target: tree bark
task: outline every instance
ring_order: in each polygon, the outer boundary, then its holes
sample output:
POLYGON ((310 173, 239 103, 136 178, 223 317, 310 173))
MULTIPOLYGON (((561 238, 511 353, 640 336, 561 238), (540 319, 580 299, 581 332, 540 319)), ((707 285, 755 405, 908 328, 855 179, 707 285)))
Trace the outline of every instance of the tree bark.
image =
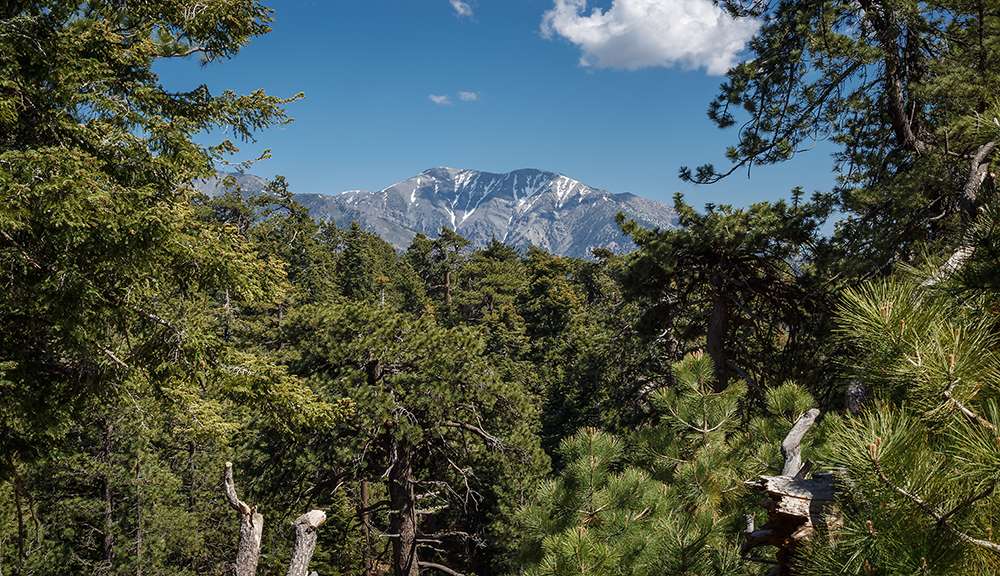
POLYGON ((22 504, 23 482, 17 469, 14 468, 13 488, 16 514, 17 518, 17 561, 14 565, 14 574, 20 576, 24 571, 24 566, 26 559, 26 528, 22 504))
POLYGON ((801 444, 803 438, 805 434, 812 426, 820 413, 819 409, 813 408, 808 411, 800 417, 786 436, 781 445, 781 451, 784 458, 784 463, 782 475, 794 478, 797 477, 802 469, 801 444))
POLYGON ((419 567, 417 553, 417 518, 413 488, 411 455, 397 446, 397 459, 390 472, 389 481, 390 502, 393 514, 389 528, 393 535, 393 565, 395 576, 419 576, 419 567))
POLYGON ((452 300, 452 296, 451 279, 452 273, 450 268, 448 268, 445 273, 445 293, 446 305, 450 311, 452 300))
POLYGON ((730 315, 729 306, 722 288, 717 286, 714 291, 712 302, 712 309, 707 332, 706 345, 707 351, 713 362, 715 379, 715 391, 720 391, 726 388, 729 379, 728 358, 726 351, 726 338, 729 326, 730 315))
POLYGON ((287 576, 306 576, 309 564, 315 549, 317 538, 317 528, 326 521, 326 514, 319 510, 313 510, 302 515, 294 522, 295 536, 295 542, 287 576))
POLYGON ((142 492, 141 463, 141 452, 137 458, 135 478, 136 502, 136 522, 137 524, 135 546, 136 576, 143 576, 143 526, 142 505, 143 507, 142 492))
POLYGON ((263 516, 252 507, 239 499, 237 495, 233 478, 232 463, 226 462, 223 481, 227 501, 232 508, 237 511, 240 523, 240 532, 236 560, 233 569, 234 576, 255 576, 257 566, 259 559, 262 536, 263 516))
POLYGON ((359 520, 363 536, 363 545, 362 556, 363 568, 365 576, 376 576, 374 555, 373 554, 370 521, 370 513, 368 509, 370 504, 369 484, 367 480, 361 480, 359 489, 360 493, 359 520))

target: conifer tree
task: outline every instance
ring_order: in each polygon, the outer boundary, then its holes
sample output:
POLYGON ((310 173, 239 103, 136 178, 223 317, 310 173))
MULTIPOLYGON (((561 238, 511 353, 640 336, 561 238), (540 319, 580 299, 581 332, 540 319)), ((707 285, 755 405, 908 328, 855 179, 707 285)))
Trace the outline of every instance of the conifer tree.
POLYGON ((357 417, 346 434, 354 441, 353 449, 360 477, 375 483, 384 480, 388 524, 377 531, 392 544, 391 566, 396 576, 413 576, 423 569, 439 569, 447 573, 467 544, 473 547, 484 536, 468 529, 477 525, 468 517, 495 496, 505 476, 521 482, 544 469, 544 459, 537 448, 533 427, 535 420, 529 396, 516 382, 502 380, 486 359, 483 340, 471 328, 443 328, 429 315, 413 316, 380 306, 351 303, 307 309, 290 325, 301 358, 293 365, 298 372, 309 375, 329 395, 350 397, 357 406, 357 417))
POLYGON ((827 212, 823 202, 801 203, 798 190, 793 202, 757 203, 747 209, 709 205, 703 215, 684 203, 680 195, 674 198, 680 227, 666 230, 645 230, 621 219, 625 231, 631 235, 640 249, 628 257, 623 282, 627 294, 643 303, 640 328, 657 339, 652 342, 675 354, 704 346, 715 367, 717 384, 722 388, 735 373, 762 386, 796 375, 790 370, 801 363, 789 360, 776 361, 783 352, 809 351, 809 334, 794 331, 803 325, 808 301, 821 306, 826 294, 809 293, 809 269, 801 263, 812 254, 810 248, 821 244, 817 231, 827 212))
POLYGON ((914 263, 922 250, 943 247, 953 250, 962 232, 996 189, 997 139, 992 133, 996 94, 1000 86, 998 6, 995 0, 963 2, 783 0, 768 2, 724 0, 718 3, 734 16, 755 18, 762 26, 749 44, 749 58, 731 69, 709 109, 709 117, 721 128, 740 126, 736 142, 725 151, 731 165, 720 169, 710 164, 681 171, 681 177, 700 183, 716 182, 730 174, 757 166, 780 163, 810 150, 818 139, 836 143, 833 170, 839 181, 832 193, 846 216, 837 224, 841 271, 851 277, 889 274, 897 261, 914 263))
POLYGON ((1000 478, 998 461, 1000 370, 995 294, 951 280, 950 287, 926 285, 926 275, 910 273, 868 284, 846 293, 838 310, 839 334, 851 348, 848 375, 864 387, 869 402, 860 414, 837 419, 830 425, 825 461, 841 474, 838 523, 802 555, 802 574, 988 574, 1000 567, 1000 545, 996 536, 999 501, 994 489, 1000 478))
POLYGON ((720 390, 715 382, 712 363, 708 355, 692 354, 674 365, 676 388, 659 390, 653 402, 662 419, 638 430, 625 439, 588 427, 562 442, 559 448, 564 467, 559 477, 541 485, 532 503, 520 512, 526 533, 522 548, 523 573, 534 575, 618 574, 625 575, 664 574, 755 574, 755 569, 739 553, 736 535, 742 530, 744 504, 742 480, 775 464, 770 457, 753 457, 762 445, 772 440, 771 433, 782 426, 788 414, 794 414, 812 401, 802 390, 790 384, 768 399, 772 415, 754 423, 748 435, 740 409, 747 387, 738 381, 720 390))
POLYGON ((58 2, 10 1, 0 7, 0 263, 0 362, 4 366, 3 405, 0 416, 0 481, 13 490, 15 531, 0 534, 0 563, 19 574, 212 572, 228 554, 216 554, 230 536, 218 529, 209 494, 233 433, 253 417, 287 418, 286 424, 334 419, 335 408, 320 402, 270 357, 237 348, 227 327, 241 309, 272 306, 284 298, 288 286, 282 262, 260 251, 249 233, 248 212, 227 221, 194 190, 194 180, 214 175, 214 164, 237 152, 236 141, 251 139, 256 131, 288 122, 283 99, 263 94, 212 93, 205 85, 181 93, 163 87, 153 67, 164 59, 200 57, 204 63, 233 56, 251 39, 269 31, 271 11, 256 1, 217 0, 192 10, 188 2, 58 2), (208 148, 194 140, 196 133, 231 133, 233 137, 208 148))

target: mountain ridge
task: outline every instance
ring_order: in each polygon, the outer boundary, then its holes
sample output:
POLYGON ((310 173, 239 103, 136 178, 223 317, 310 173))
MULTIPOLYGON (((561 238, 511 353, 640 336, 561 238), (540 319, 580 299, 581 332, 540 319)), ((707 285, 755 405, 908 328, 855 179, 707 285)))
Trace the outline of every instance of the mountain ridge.
MULTIPOLYGON (((532 168, 524 168, 502 173, 438 166, 376 191, 351 190, 333 194, 295 194, 296 200, 304 205, 315 218, 347 226, 353 221, 378 234, 398 249, 405 249, 417 233, 435 237, 442 227, 448 227, 468 238, 474 247, 482 246, 495 239, 521 249, 533 245, 561 255, 589 257, 592 248, 605 248, 620 252, 628 251, 633 244, 620 230, 614 219, 619 211, 644 226, 665 228, 676 225, 676 216, 671 207, 630 193, 613 193, 589 186, 566 175, 532 168)), ((267 181, 249 174, 235 174, 237 184, 245 194, 259 193, 267 181)), ((198 185, 200 189, 210 195, 222 194, 224 174, 198 185)))

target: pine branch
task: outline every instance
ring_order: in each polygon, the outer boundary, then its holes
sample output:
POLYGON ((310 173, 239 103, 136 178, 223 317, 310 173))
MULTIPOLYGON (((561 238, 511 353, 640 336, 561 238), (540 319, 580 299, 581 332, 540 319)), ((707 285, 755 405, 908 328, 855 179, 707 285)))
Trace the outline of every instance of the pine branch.
POLYGON ((502 441, 497 437, 487 432, 482 428, 478 426, 464 422, 450 421, 446 421, 441 424, 446 427, 463 429, 474 433, 479 436, 490 445, 498 448, 503 446, 502 441))
MULTIPOLYGON (((878 478, 888 487, 914 504, 961 541, 989 551, 1000 556, 1000 544, 987 540, 973 537, 957 528, 949 521, 949 517, 956 512, 958 507, 947 514, 942 515, 930 504, 915 494, 894 484, 884 472, 881 466, 878 452, 879 438, 869 446, 869 452, 871 457, 874 470, 878 478)), ((959 507, 960 508, 970 505, 977 500, 987 496, 980 495, 959 507)), ((989 493, 993 492, 991 486, 989 493)))
POLYGON ((943 393, 946 399, 950 401, 966 416, 973 421, 981 425, 994 432, 996 432, 996 427, 988 420, 984 418, 967 407, 961 402, 952 396, 952 392, 959 382, 958 380, 955 380, 943 393))

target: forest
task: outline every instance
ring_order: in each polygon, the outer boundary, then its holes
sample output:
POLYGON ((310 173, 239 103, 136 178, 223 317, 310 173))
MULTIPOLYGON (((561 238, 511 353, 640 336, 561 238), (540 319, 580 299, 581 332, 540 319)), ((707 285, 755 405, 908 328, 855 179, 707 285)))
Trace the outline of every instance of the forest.
POLYGON ((153 69, 163 59, 225 60, 270 29, 273 10, 258 0, 8 0, 0 5, 0 575, 374 575, 378 576, 983 575, 1000 573, 1000 212, 996 191, 1000 132, 1000 2, 993 0, 717 0, 730 15, 761 20, 746 60, 728 72, 707 114, 732 140, 725 166, 680 167, 681 178, 724 191, 727 175, 790 160, 821 139, 836 144, 831 191, 774 191, 787 199, 741 207, 719 203, 697 208, 676 195, 677 228, 648 230, 619 217, 636 250, 575 259, 495 243, 477 250, 448 228, 435 237, 419 235, 403 253, 357 225, 341 228, 311 219, 280 176, 260 195, 204 196, 195 188, 265 129, 290 122, 296 95, 166 90, 153 69))

